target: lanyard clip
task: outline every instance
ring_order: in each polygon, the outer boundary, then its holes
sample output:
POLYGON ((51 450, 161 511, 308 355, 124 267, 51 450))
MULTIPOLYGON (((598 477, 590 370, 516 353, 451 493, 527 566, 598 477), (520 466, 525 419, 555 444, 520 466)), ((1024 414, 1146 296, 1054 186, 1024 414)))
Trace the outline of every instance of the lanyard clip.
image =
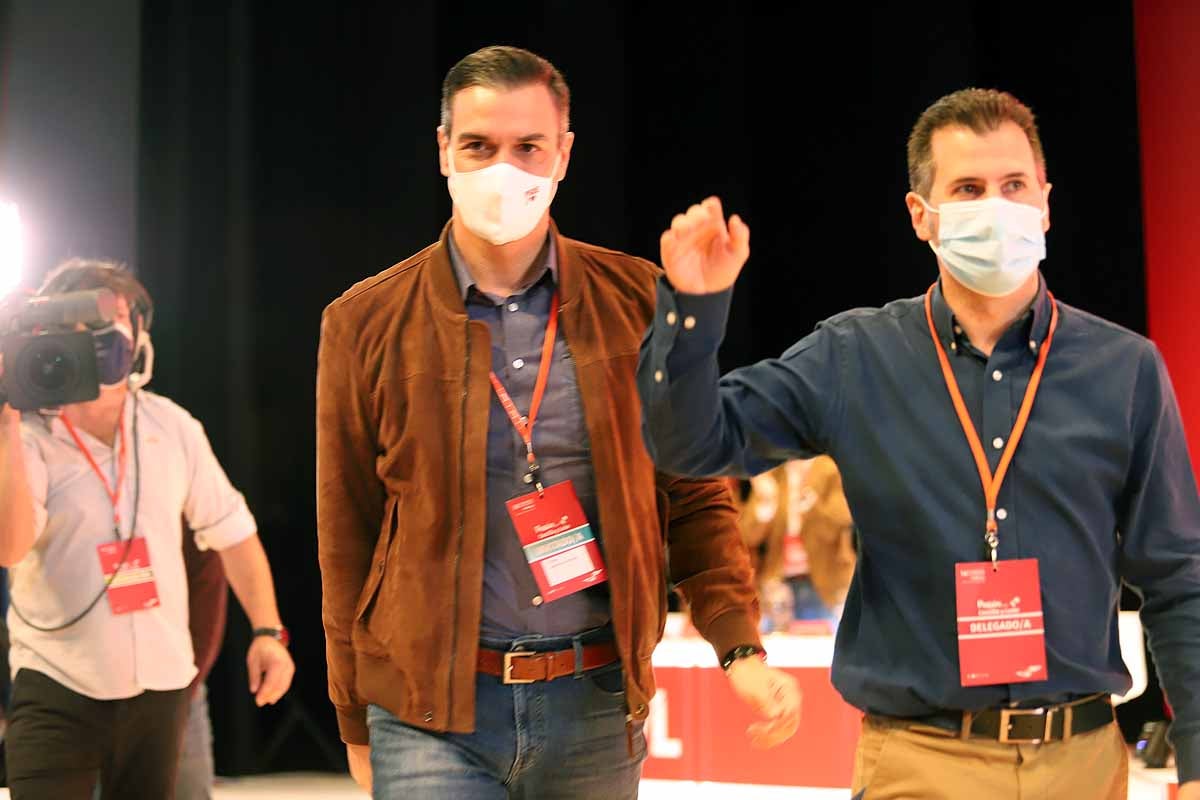
POLYGON ((529 471, 525 478, 525 483, 532 483, 536 488, 540 497, 544 497, 544 487, 540 477, 540 465, 536 460, 532 460, 532 454, 529 464, 529 471))
POLYGON ((987 524, 985 535, 985 540, 990 552, 990 557, 994 572, 998 569, 997 561, 998 555, 998 537, 997 532, 998 528, 994 514, 994 510, 989 509, 987 524))
POLYGON ((540 479, 540 465, 537 461, 533 451, 532 440, 526 440, 527 458, 529 465, 529 472, 524 482, 534 484, 539 494, 539 497, 544 497, 544 487, 540 479))

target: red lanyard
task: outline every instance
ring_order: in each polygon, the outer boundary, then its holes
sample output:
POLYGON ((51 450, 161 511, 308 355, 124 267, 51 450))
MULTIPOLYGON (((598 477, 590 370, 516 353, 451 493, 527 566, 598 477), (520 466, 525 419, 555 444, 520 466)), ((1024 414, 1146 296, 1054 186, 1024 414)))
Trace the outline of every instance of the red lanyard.
POLYGON ((1039 352, 1037 362, 1029 381, 1019 412, 997 470, 993 476, 979 436, 968 413, 964 400, 944 349, 937 334, 932 315, 932 299, 935 283, 927 293, 925 299, 925 313, 944 378, 958 417, 972 451, 984 491, 987 511, 985 540, 989 548, 992 564, 997 565, 998 527, 995 515, 999 492, 1015 452, 1025 430, 1047 361, 1058 320, 1058 310, 1052 294, 1048 293, 1051 304, 1051 318, 1047 336, 1039 352))
POLYGON ((68 417, 64 415, 60 417, 75 443, 103 484, 113 506, 114 530, 118 539, 121 538, 119 505, 122 488, 125 479, 127 462, 127 443, 124 422, 123 408, 119 422, 120 442, 120 449, 118 461, 118 476, 116 486, 110 485, 109 481, 78 434, 68 417))
POLYGON ((525 443, 531 479, 541 494, 544 490, 538 476, 540 468, 533 451, 532 437, 533 429, 545 391, 553 358, 553 350, 557 329, 559 305, 559 296, 556 290, 552 297, 542 350, 542 357, 531 403, 529 414, 525 417, 520 414, 510 396, 494 371, 488 373, 495 392, 512 423, 525 443))

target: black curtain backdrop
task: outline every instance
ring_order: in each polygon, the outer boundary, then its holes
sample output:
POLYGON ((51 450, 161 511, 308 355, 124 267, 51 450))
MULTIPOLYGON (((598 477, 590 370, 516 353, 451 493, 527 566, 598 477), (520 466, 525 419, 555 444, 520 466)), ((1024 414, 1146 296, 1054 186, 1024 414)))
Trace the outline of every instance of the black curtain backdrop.
POLYGON ((1039 119, 1054 189, 1045 275, 1058 297, 1141 332, 1145 327, 1132 13, 1129 3, 1107 4, 1107 10, 1056 15, 1045 2, 822 5, 718 2, 694 4, 548 2, 504 4, 466 2, 340 3, 269 0, 161 0, 144 4, 139 266, 158 302, 156 388, 179 401, 205 423, 217 454, 250 501, 273 566, 284 619, 293 631, 298 673, 291 697, 281 708, 256 713, 244 688, 245 621, 234 609, 225 650, 210 682, 219 772, 335 767, 341 749, 326 692, 314 521, 314 375, 320 310, 350 285, 403 259, 435 239, 450 210, 434 147, 441 79, 455 61, 484 44, 518 44, 546 56, 563 71, 573 91, 572 126, 578 135, 570 169, 552 213, 565 234, 657 260, 657 239, 675 212, 715 192, 752 227, 752 258, 741 280, 722 360, 727 368, 777 354, 832 312, 921 293, 937 274, 933 255, 912 234, 904 207, 906 135, 921 110, 944 93, 970 85, 1008 89, 1031 105, 1039 119))

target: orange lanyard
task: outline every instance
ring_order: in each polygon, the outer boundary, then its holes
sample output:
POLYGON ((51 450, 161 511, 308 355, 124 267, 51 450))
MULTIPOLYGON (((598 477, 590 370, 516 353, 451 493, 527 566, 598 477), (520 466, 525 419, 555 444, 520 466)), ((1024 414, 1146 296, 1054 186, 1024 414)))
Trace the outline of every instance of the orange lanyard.
POLYGON ((993 476, 979 436, 970 417, 944 348, 937 334, 932 315, 932 298, 936 282, 925 295, 925 313, 946 385, 959 420, 972 451, 984 491, 987 511, 985 539, 994 569, 997 561, 998 529, 995 515, 999 492, 1015 452, 1025 430, 1047 361, 1058 320, 1058 310, 1052 294, 1048 293, 1052 309, 1048 334, 1039 352, 1037 362, 1029 381, 1019 412, 997 470, 993 476))
POLYGON ((64 415, 60 417, 75 443, 93 470, 101 480, 113 506, 114 531, 118 539, 121 539, 119 506, 122 487, 125 480, 127 461, 127 443, 124 422, 124 414, 123 409, 119 422, 120 444, 117 486, 113 487, 78 434, 68 417, 64 415))
POLYGON ((559 296, 556 290, 552 298, 542 351, 542 357, 531 403, 529 414, 525 417, 520 414, 510 396, 494 371, 490 371, 489 375, 493 388, 503 407, 525 444, 531 479, 540 494, 544 493, 544 488, 539 479, 540 468, 533 451, 532 437, 533 429, 544 395, 553 358, 553 350, 557 329, 559 305, 559 296))

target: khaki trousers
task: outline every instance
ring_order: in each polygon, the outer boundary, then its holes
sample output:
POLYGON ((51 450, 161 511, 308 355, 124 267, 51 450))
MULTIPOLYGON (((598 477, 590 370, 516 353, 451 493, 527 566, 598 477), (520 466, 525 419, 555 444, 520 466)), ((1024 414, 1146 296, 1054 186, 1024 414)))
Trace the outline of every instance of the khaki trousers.
POLYGON ((1007 744, 979 739, 963 740, 940 728, 912 725, 906 721, 868 715, 864 720, 856 754, 852 794, 865 800, 1127 800, 1129 754, 1117 723, 1061 741, 1044 744, 1007 744))

